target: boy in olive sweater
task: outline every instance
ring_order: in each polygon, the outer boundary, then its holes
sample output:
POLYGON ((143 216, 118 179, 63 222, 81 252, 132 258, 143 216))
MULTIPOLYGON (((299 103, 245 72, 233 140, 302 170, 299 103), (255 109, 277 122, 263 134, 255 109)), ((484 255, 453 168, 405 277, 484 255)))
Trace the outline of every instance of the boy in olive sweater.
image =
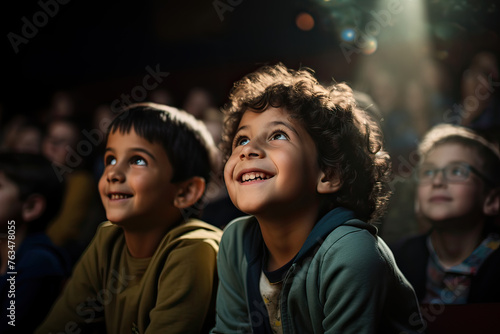
POLYGON ((104 157, 105 168, 99 183, 99 191, 109 221, 100 226, 93 240, 79 261, 64 292, 37 333, 76 332, 139 333, 197 333, 207 331, 213 324, 213 312, 217 279, 216 260, 221 231, 213 226, 196 219, 199 214, 200 202, 211 175, 216 153, 212 138, 204 126, 190 115, 175 108, 153 104, 136 104, 129 107, 110 124, 104 157))

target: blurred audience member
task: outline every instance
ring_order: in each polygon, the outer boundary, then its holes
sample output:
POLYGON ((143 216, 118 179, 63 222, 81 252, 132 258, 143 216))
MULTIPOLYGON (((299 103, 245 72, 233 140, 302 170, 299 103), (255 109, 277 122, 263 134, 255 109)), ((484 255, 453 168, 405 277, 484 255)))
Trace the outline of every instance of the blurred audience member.
POLYGON ((401 91, 398 83, 394 75, 393 75, 388 71, 380 70, 378 74, 372 78, 372 82, 367 92, 368 92, 373 99, 384 116, 387 117, 400 110, 401 108, 401 91))
POLYGON ((472 130, 457 125, 443 124, 435 127, 428 132, 419 146, 420 161, 417 173, 418 185, 415 211, 418 217, 429 224, 431 228, 428 233, 408 238, 399 242, 392 247, 398 266, 413 286, 420 302, 424 304, 456 304, 500 302, 500 237, 499 230, 493 223, 500 211, 500 155, 496 147, 472 130))
POLYGON ((37 154, 41 154, 41 147, 43 131, 41 125, 34 120, 29 119, 23 115, 16 115, 5 127, 4 132, 4 136, 1 147, 3 151, 21 152, 37 154))
POLYGON ((473 58, 469 66, 462 74, 461 89, 461 108, 459 118, 461 125, 467 126, 476 129, 484 130, 495 129, 497 132, 500 128, 500 101, 498 89, 500 85, 498 71, 498 63, 495 55, 488 52, 479 52, 473 58))
POLYGON ((76 98, 74 93, 68 90, 61 89, 55 91, 52 95, 47 108, 40 111, 38 117, 42 123, 46 123, 55 118, 68 118, 75 117, 77 113, 76 111, 77 103, 76 98))
POLYGON ((417 79, 423 86, 427 93, 430 103, 430 107, 438 113, 439 122, 443 122, 443 117, 442 113, 453 105, 452 88, 452 81, 451 76, 448 70, 443 63, 431 58, 426 57, 422 61, 417 75, 417 79))
POLYGON ((417 143, 430 128, 431 126, 441 122, 442 121, 436 119, 436 114, 432 106, 430 98, 429 99, 430 94, 420 82, 416 80, 411 80, 405 85, 404 104, 404 110, 408 113, 409 119, 409 131, 412 137, 409 141, 411 141, 411 147, 416 149, 417 143))
POLYGON ((405 87, 399 84, 394 76, 389 72, 380 71, 379 75, 375 78, 369 93, 382 113, 383 120, 381 124, 385 139, 386 149, 390 153, 393 165, 393 170, 397 172, 400 161, 399 157, 406 158, 411 151, 415 149, 418 138, 411 115, 405 108, 405 87))
POLYGON ((149 101, 160 104, 165 105, 173 106, 174 102, 173 96, 172 96, 171 92, 166 89, 162 88, 157 88, 149 93, 149 101))
POLYGON ((223 115, 220 110, 214 108, 210 108, 205 111, 203 121, 207 127, 213 138, 217 146, 220 143, 222 138, 222 129, 223 115))
POLYGON ((184 102, 183 109, 197 118, 203 120, 207 111, 211 108, 214 108, 214 103, 213 98, 209 91, 203 88, 199 87, 195 87, 189 91, 186 98, 184 102))
POLYGON ((56 118, 48 122, 42 145, 42 152, 50 160, 55 171, 60 180, 66 180, 66 191, 62 206, 61 212, 49 225, 47 233, 56 245, 66 248, 72 256, 75 261, 87 245, 101 220, 92 217, 99 202, 99 198, 96 185, 92 174, 85 165, 91 150, 95 149, 90 142, 82 137, 82 131, 76 121, 71 118, 56 118), (89 231, 87 234, 82 231, 89 231))
POLYGON ((95 181, 96 186, 104 169, 104 163, 103 159, 105 146, 105 136, 109 125, 115 117, 116 115, 111 108, 111 104, 106 103, 97 106, 93 111, 91 129, 89 132, 92 139, 94 148, 89 159, 89 162, 95 181))
POLYGON ((0 302, 1 306, 0 315, 0 332, 5 334, 10 333, 32 333, 45 317, 53 303, 60 293, 66 280, 70 274, 70 262, 65 253, 53 244, 44 232, 47 225, 59 211, 63 197, 64 183, 59 181, 49 161, 40 155, 24 153, 5 152, 0 154, 0 302))

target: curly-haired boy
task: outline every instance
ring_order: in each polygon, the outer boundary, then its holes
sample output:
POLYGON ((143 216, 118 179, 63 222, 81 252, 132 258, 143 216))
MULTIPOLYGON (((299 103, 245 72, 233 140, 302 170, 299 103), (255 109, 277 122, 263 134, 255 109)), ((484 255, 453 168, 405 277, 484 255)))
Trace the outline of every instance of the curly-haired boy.
POLYGON ((377 229, 364 221, 372 221, 381 215, 389 196, 387 180, 390 169, 388 156, 382 149, 380 132, 372 121, 355 104, 352 91, 346 84, 335 84, 330 87, 321 86, 310 71, 303 69, 296 71, 279 64, 261 68, 235 84, 225 109, 223 148, 226 159, 224 175, 229 194, 236 207, 251 216, 236 219, 225 229, 218 257, 219 283, 215 333, 257 332, 262 333, 361 333, 374 332, 387 333, 416 332, 421 326, 421 316, 413 289, 396 266, 391 251, 377 235, 377 229))

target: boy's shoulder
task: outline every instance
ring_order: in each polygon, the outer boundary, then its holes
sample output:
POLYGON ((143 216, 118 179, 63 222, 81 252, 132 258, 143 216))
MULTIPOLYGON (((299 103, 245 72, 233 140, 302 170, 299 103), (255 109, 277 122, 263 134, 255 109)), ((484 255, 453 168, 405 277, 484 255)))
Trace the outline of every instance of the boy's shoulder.
POLYGON ((123 230, 118 226, 109 221, 105 221, 101 223, 100 223, 97 228, 96 230, 95 237, 97 239, 109 238, 111 236, 123 234, 123 230))
POLYGON ((249 225, 258 224, 257 220, 254 216, 250 215, 246 215, 246 216, 237 217, 227 224, 225 228, 224 229, 224 233, 226 233, 226 231, 233 231, 235 232, 240 230, 244 230, 249 225))
POLYGON ((229 223, 226 226, 223 231, 222 239, 226 242, 242 242, 246 238, 254 238, 255 236, 251 235, 250 231, 256 231, 260 232, 260 227, 257 220, 254 216, 249 215, 247 216, 242 216, 234 219, 229 223))
POLYGON ((197 219, 190 219, 169 231, 163 238, 156 251, 155 256, 163 257, 167 254, 177 254, 177 256, 185 256, 202 258, 206 260, 215 259, 219 250, 219 246, 222 235, 222 231, 217 227, 197 219))
POLYGON ((198 219, 190 219, 169 231, 166 235, 166 239, 171 240, 177 239, 181 240, 192 239, 190 240, 199 239, 211 239, 219 241, 222 235, 222 230, 215 226, 205 222, 198 219))
POLYGON ((377 228, 369 223, 356 219, 352 219, 345 222, 329 232, 324 237, 320 247, 326 250, 332 248, 354 247, 363 253, 363 249, 372 248, 378 244, 379 240, 377 236, 377 228))
MULTIPOLYGON (((173 228, 166 233, 164 237, 164 242, 170 242, 174 240, 199 239, 211 239, 219 241, 222 235, 222 230, 215 226, 197 219, 189 219, 189 220, 173 228)), ((98 242, 102 242, 119 237, 123 234, 122 228, 109 221, 107 221, 100 224, 97 229, 96 238, 98 242)))

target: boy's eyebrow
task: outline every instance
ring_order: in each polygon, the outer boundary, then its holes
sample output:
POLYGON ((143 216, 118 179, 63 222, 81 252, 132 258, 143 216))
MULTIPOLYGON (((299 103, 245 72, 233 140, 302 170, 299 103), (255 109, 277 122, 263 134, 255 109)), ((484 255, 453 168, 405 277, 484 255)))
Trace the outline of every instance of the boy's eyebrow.
MULTIPOLYGON (((469 162, 462 160, 451 160, 446 163, 446 165, 458 163, 465 163, 471 165, 469 162)), ((424 160, 421 164, 422 165, 436 166, 438 165, 432 162, 428 162, 424 160)))
POLYGON ((290 130, 294 132, 297 135, 299 135, 297 131, 289 124, 282 121, 274 121, 268 124, 271 126, 273 126, 282 125, 286 127, 290 130))
POLYGON ((236 130, 235 134, 236 134, 240 131, 249 127, 245 125, 240 127, 236 130))
MULTIPOLYGON (((284 126, 295 133, 297 136, 299 135, 297 131, 290 125, 289 124, 282 121, 274 121, 267 124, 266 127, 272 127, 280 125, 282 125, 284 126)), ((249 127, 246 125, 242 125, 244 126, 239 127, 235 133, 236 134, 240 131, 249 127)))
MULTIPOLYGON (((152 158, 152 159, 156 161, 156 159, 150 152, 145 149, 141 148, 137 148, 134 147, 130 148, 127 150, 129 151, 137 152, 141 152, 147 155, 152 158)), ((114 152, 114 149, 107 147, 105 150, 105 152, 114 152)))

